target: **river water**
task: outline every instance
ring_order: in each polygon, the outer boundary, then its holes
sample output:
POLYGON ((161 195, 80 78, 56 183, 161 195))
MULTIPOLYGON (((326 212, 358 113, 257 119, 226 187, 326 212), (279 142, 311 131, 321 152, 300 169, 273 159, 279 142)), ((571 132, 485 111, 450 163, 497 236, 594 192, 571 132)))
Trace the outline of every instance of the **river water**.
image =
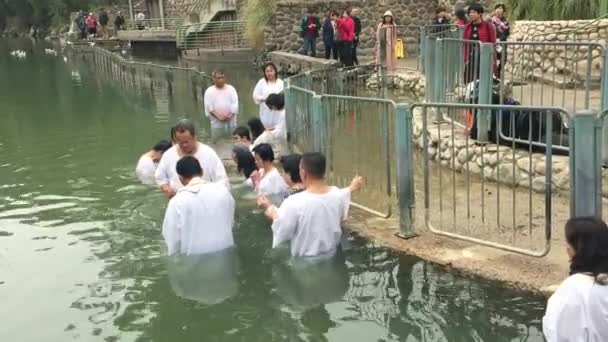
MULTIPOLYGON (((160 230, 166 201, 160 193, 139 185, 132 173, 139 155, 161 138, 166 137, 170 124, 180 117, 190 117, 202 127, 202 139, 208 137, 208 125, 200 109, 200 96, 183 84, 143 81, 138 85, 119 83, 84 59, 45 56, 41 46, 33 47, 30 42, 0 41, 0 341, 419 341, 543 341, 540 323, 546 301, 542 298, 506 289, 493 282, 459 275, 413 257, 401 255, 354 236, 348 237, 342 257, 320 265, 301 265, 271 251, 270 229, 246 191, 234 190, 238 204, 235 230, 236 249, 211 260, 165 258, 160 230), (27 59, 19 61, 9 56, 9 51, 24 46, 29 52, 27 59)), ((243 100, 243 122, 257 111, 249 97, 258 76, 246 65, 223 66, 243 100)))

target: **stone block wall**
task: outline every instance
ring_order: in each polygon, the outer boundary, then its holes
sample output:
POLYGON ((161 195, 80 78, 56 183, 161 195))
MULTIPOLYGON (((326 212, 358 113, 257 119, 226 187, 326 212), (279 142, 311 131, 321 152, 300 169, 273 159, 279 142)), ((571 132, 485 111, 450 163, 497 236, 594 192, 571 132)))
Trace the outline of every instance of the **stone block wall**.
MULTIPOLYGON (((541 74, 550 75, 554 74, 572 76, 572 82, 581 82, 586 78, 587 68, 591 68, 592 81, 599 81, 601 68, 601 48, 597 47, 590 48, 586 46, 576 48, 563 46, 548 46, 544 47, 523 47, 509 48, 508 56, 507 71, 516 75, 522 75, 526 78, 536 77, 541 74), (591 65, 589 65, 588 57, 591 57, 591 65)), ((594 43, 606 46, 608 39, 608 19, 583 27, 590 22, 588 20, 578 21, 516 21, 512 26, 510 41, 542 41, 558 43, 563 42, 581 42, 594 43), (576 32, 568 33, 576 28, 576 32)))

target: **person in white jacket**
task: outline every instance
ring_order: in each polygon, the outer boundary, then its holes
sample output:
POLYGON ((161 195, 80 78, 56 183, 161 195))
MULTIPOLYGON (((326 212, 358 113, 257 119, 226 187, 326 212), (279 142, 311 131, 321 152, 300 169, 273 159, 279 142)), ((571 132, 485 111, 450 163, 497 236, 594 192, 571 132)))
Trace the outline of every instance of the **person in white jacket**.
POLYGON ((271 109, 267 106, 266 101, 269 95, 282 93, 284 89, 284 84, 282 80, 278 78, 278 70, 275 64, 271 62, 268 62, 263 65, 264 77, 259 80, 254 89, 253 94, 253 100, 259 107, 259 116, 266 129, 274 127, 272 123, 272 116, 271 109))
POLYGON ((162 229, 162 234, 167 246, 167 254, 197 255, 217 252, 232 247, 234 243, 232 228, 234 223, 235 201, 227 188, 219 184, 205 182, 202 178, 204 173, 197 159, 191 156, 187 156, 180 159, 176 165, 176 169, 183 186, 170 201, 166 211, 162 229))
POLYGON ((570 275, 549 299, 545 315, 543 319, 543 332, 548 342, 603 342, 608 341, 608 227, 599 219, 592 217, 577 217, 569 220, 566 225, 565 230, 567 246, 567 252, 570 258, 570 275))
POLYGON ((177 163, 182 157, 189 156, 195 157, 199 162, 204 170, 203 179, 209 182, 218 183, 230 190, 230 183, 224 166, 221 160, 215 151, 210 147, 198 141, 196 137, 196 132, 194 124, 190 120, 184 119, 178 122, 174 128, 173 138, 177 143, 164 153, 155 172, 156 183, 167 196, 169 198, 173 197, 177 191, 183 186, 179 179, 176 168, 177 163))

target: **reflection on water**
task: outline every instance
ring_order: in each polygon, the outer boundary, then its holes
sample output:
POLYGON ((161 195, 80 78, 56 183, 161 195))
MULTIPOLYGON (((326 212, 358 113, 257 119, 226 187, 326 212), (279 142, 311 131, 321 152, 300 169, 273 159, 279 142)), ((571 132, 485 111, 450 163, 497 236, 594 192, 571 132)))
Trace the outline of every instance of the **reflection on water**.
MULTIPOLYGON (((242 198, 237 191, 238 205, 234 230, 237 246, 228 257, 172 260, 165 258, 160 230, 166 199, 159 193, 139 185, 132 172, 139 156, 158 140, 166 137, 170 123, 183 116, 193 118, 202 128, 201 137, 208 136, 208 125, 201 111, 201 89, 194 89, 175 74, 170 88, 165 78, 117 76, 95 65, 89 56, 67 62, 29 47, 27 59, 21 62, 5 58, 7 51, 24 45, 16 41, 0 41, 0 121, 0 297, 2 301, 0 341, 457 341, 541 341, 540 320, 544 307, 544 299, 500 288, 496 284, 451 273, 445 269, 388 250, 352 236, 341 258, 314 265, 287 263, 271 250, 271 230, 251 199, 242 198), (74 71, 78 71, 80 87, 74 82, 74 71)), ((248 65, 226 68, 244 103, 241 121, 257 112, 249 96, 259 75, 248 73, 248 65)))

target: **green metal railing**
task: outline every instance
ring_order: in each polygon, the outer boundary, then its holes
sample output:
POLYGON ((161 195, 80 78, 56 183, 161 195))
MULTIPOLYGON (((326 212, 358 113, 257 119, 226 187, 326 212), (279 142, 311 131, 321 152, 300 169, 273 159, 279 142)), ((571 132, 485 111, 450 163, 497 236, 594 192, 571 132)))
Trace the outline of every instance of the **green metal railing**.
POLYGON ((177 36, 176 40, 178 49, 184 50, 203 49, 210 49, 217 50, 250 48, 251 44, 247 37, 245 32, 246 26, 246 22, 242 21, 212 21, 208 22, 181 26, 177 29, 177 36))
POLYGON ((152 19, 145 19, 141 20, 133 19, 127 19, 125 24, 126 30, 144 30, 167 31, 174 31, 183 25, 185 19, 181 18, 154 18, 152 19))

